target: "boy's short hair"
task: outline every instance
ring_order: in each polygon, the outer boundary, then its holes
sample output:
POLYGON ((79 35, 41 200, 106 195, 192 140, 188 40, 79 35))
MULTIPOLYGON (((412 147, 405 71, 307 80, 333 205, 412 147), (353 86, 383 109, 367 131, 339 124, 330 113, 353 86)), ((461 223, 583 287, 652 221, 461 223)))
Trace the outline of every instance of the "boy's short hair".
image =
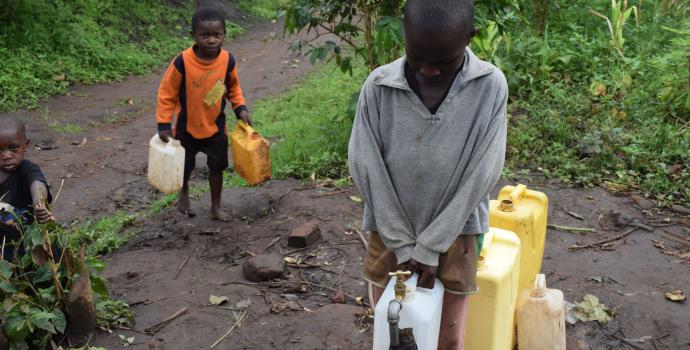
POLYGON ((26 127, 24 123, 20 120, 16 118, 10 117, 0 117, 0 130, 4 131, 8 131, 17 132, 24 136, 26 139, 26 127))
POLYGON ((468 35, 468 40, 472 37, 475 31, 474 24, 474 0, 408 0, 405 9, 405 19, 412 21, 416 29, 429 31, 450 30, 460 30, 464 32, 468 35))
POLYGON ((220 21, 223 25, 225 31, 225 22, 226 18, 222 11, 216 8, 212 7, 199 7, 195 12, 192 17, 192 31, 194 32, 202 21, 220 21))

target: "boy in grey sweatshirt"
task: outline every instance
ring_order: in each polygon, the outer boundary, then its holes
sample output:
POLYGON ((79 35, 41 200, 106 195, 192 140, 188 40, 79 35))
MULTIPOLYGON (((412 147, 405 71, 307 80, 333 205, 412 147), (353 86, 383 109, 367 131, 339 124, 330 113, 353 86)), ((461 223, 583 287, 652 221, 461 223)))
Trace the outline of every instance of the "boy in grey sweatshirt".
POLYGON ((374 298, 377 303, 388 280, 388 273, 402 267, 419 273, 418 286, 431 289, 437 276, 446 288, 438 349, 462 349, 468 295, 476 292, 476 236, 488 231, 488 194, 500 176, 504 161, 506 141, 506 107, 508 92, 505 77, 499 69, 477 58, 467 46, 473 34, 474 3, 470 0, 408 0, 405 14, 406 56, 373 71, 362 87, 349 146, 349 162, 350 172, 365 201, 363 228, 370 232, 370 242, 365 261, 364 276, 375 285, 374 298))

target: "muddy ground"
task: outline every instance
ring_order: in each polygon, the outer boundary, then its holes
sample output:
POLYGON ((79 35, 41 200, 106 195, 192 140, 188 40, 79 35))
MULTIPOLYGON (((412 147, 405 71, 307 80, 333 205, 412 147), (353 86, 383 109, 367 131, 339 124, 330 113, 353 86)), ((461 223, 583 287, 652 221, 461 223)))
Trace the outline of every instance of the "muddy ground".
MULTIPOLYGON (((145 221, 136 222, 132 229, 138 234, 128 244, 106 258, 108 266, 105 272, 112 295, 131 303, 136 314, 136 331, 117 330, 97 333, 92 343, 112 349, 125 347, 119 336, 135 337, 130 349, 207 349, 241 317, 244 321, 215 349, 367 349, 371 343, 371 323, 355 298, 366 296, 366 286, 359 276, 364 249, 353 229, 359 225, 362 204, 349 199, 356 194, 353 188, 335 189, 323 184, 277 179, 255 188, 230 188, 224 192, 224 205, 234 213, 236 219, 226 224, 211 220, 206 214, 210 206, 208 193, 192 203, 199 215, 192 219, 178 215, 172 207, 145 221), (287 276, 272 285, 255 285, 242 278, 242 263, 251 255, 265 253, 286 255, 311 266, 289 267, 287 276), (321 224, 323 238, 313 248, 297 251, 287 246, 286 236, 291 228, 313 219, 321 224), (137 332, 161 321, 185 307, 189 311, 152 336, 137 332), (226 296, 230 301, 220 307, 208 306, 209 295, 226 296), (229 309, 248 300, 252 301, 245 314, 229 309)), ((598 232, 582 234, 549 229, 543 266, 549 287, 562 289, 569 301, 580 301, 585 294, 593 294, 615 311, 614 320, 603 327, 595 323, 580 323, 568 327, 569 349, 690 349, 690 310, 687 303, 674 303, 665 299, 664 292, 678 289, 690 293, 690 262, 672 254, 689 249, 688 217, 655 209, 654 204, 638 195, 615 195, 601 188, 575 188, 538 178, 530 187, 545 192, 550 198, 549 223, 594 229, 598 232), (609 214, 612 210, 651 225, 652 231, 639 229, 604 250, 569 250, 575 244, 595 242, 615 236, 627 229, 615 226, 609 214)), ((48 99, 38 110, 9 113, 28 121, 30 138, 36 147, 26 156, 41 165, 55 192, 65 180, 54 210, 60 221, 92 219, 121 210, 136 212, 146 209, 159 195, 146 184, 147 143, 155 131, 155 95, 162 71, 142 77, 133 77, 119 83, 72 88, 69 95, 48 99), (55 125, 79 124, 85 131, 73 134, 55 132, 55 125)), ((312 68, 287 52, 289 42, 264 40, 280 29, 279 24, 254 23, 243 37, 228 42, 227 47, 240 58, 240 77, 249 102, 287 90, 312 68)), ((203 182, 204 169, 198 170, 194 182, 203 182)), ((504 183, 494 188, 494 197, 504 183)))

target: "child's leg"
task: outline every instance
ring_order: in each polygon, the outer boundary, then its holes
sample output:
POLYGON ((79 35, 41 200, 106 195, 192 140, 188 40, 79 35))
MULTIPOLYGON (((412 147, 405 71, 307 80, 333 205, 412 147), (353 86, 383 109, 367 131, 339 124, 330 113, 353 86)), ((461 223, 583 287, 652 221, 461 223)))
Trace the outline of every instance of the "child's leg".
POLYGON ((369 295, 371 307, 373 309, 375 309, 376 305, 380 299, 384 291, 384 289, 374 285, 370 282, 369 283, 369 291, 370 291, 369 295))
POLYGON ((189 145, 185 145, 184 140, 182 144, 185 148, 185 161, 184 172, 183 185, 179 193, 177 207, 178 205, 178 211, 191 217, 195 216, 191 209, 189 194, 189 181, 191 177, 192 172, 195 167, 195 160, 197 152, 193 151, 193 146, 189 145))
POLYGON ((228 136, 222 131, 207 139, 205 139, 202 150, 207 156, 207 164, 209 168, 209 183, 212 202, 211 211, 214 218, 226 222, 231 220, 230 215, 224 212, 221 201, 223 178, 223 172, 227 169, 229 164, 228 155, 228 136))
POLYGON ((211 194, 212 204, 211 210, 214 217, 215 218, 221 221, 228 222, 232 218, 226 213, 224 211, 221 204, 222 187, 223 179, 223 171, 219 172, 210 172, 209 177, 209 182, 210 190, 211 194))
POLYGON ((464 349, 464 338, 467 314, 469 295, 460 295, 446 292, 444 295, 442 315, 439 338, 439 342, 438 349, 443 350, 460 350, 464 349))

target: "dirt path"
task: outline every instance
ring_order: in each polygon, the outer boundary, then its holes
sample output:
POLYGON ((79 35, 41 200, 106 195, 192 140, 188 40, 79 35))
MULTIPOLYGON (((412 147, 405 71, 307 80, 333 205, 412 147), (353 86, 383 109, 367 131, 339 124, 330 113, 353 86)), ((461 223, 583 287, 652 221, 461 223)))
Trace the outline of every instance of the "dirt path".
MULTIPOLYGON (((371 322, 364 316, 367 310, 348 297, 345 305, 332 303, 333 287, 355 297, 366 297, 366 288, 360 276, 364 247, 348 228, 358 227, 362 209, 360 204, 351 200, 354 188, 341 193, 336 189, 320 188, 294 180, 270 182, 258 188, 235 188, 224 191, 225 202, 237 217, 231 224, 221 224, 199 216, 190 220, 182 217, 172 208, 133 228, 141 234, 107 259, 108 268, 105 274, 116 297, 136 304, 136 328, 141 330, 166 318, 186 306, 190 313, 175 321, 154 336, 119 330, 111 335, 100 334, 95 343, 113 349, 122 346, 118 335, 135 336, 135 349, 146 349, 152 341, 160 349, 207 349, 235 323, 233 311, 208 305, 209 295, 228 296, 230 306, 247 299, 251 301, 246 320, 218 349, 369 349, 371 342, 371 322), (242 274, 242 265, 250 255, 267 253, 287 256, 321 268, 289 268, 280 285, 248 285, 242 274), (310 249, 295 251, 287 245, 287 234, 293 228, 312 219, 321 224, 323 239, 310 249), (288 301, 297 301, 296 310, 286 309, 288 301), (177 277, 178 267, 189 260, 177 277)), ((690 290, 690 264, 680 258, 665 254, 655 247, 655 241, 662 242, 669 251, 688 247, 668 237, 690 238, 681 218, 643 212, 650 203, 638 198, 614 196, 601 188, 583 190, 551 185, 532 187, 548 194, 550 200, 549 222, 567 226, 594 228, 599 234, 582 234, 548 230, 543 268, 549 287, 561 289, 569 301, 578 302, 586 294, 593 294, 615 312, 615 319, 604 327, 592 322, 568 327, 568 349, 684 349, 690 346, 688 305, 668 302, 663 293, 674 289, 690 290), (615 227, 609 212, 617 210, 622 216, 649 223, 662 222, 651 232, 638 230, 613 245, 610 250, 574 252, 568 249, 575 244, 596 242, 616 235, 623 229, 615 227), (582 221, 567 212, 582 216, 582 221)), ((201 206, 209 200, 207 195, 198 200, 201 206)), ((494 189, 494 197, 503 184, 494 189)))
MULTIPOLYGON (((251 300, 246 319, 217 349, 368 349, 371 343, 370 325, 363 316, 366 310, 349 297, 344 305, 331 302, 334 288, 354 297, 366 296, 366 288, 359 276, 364 248, 348 228, 358 227, 362 205, 349 199, 353 192, 323 196, 334 191, 293 180, 272 181, 258 188, 234 188, 226 190, 224 201, 237 217, 232 223, 220 224, 202 215, 190 220, 179 216, 172 208, 134 226, 139 235, 118 251, 106 257, 109 266, 105 272, 113 295, 135 305, 136 329, 142 330, 186 306, 190 311, 152 336, 124 330, 97 334, 94 343, 112 349, 123 348, 118 335, 135 336, 133 349, 206 349, 235 323, 233 310, 207 306, 209 295, 228 296, 230 306, 247 299, 251 300), (290 269, 282 285, 270 287, 247 284, 240 267, 249 255, 266 252, 288 255, 320 267, 290 269), (291 253, 284 237, 290 229, 311 219, 320 221, 324 238, 313 248, 291 253), (177 269, 187 261, 176 279, 177 269)), ((590 322, 568 327, 569 349, 686 349, 690 347, 688 304, 667 302, 662 293, 678 288, 690 294, 690 264, 678 257, 662 253, 689 248, 688 218, 655 211, 647 200, 636 197, 617 197, 600 188, 575 190, 553 183, 533 187, 545 191, 551 200, 549 222, 563 225, 593 228, 603 234, 579 234, 549 230, 543 267, 549 286, 563 290, 567 300, 577 301, 590 292, 616 311, 614 321, 602 327, 590 322), (591 243, 620 233, 607 214, 611 209, 649 223, 661 224, 652 231, 638 230, 619 242, 609 251, 571 251, 567 248, 579 242, 591 243), (581 221, 567 212, 581 214, 581 221)), ((69 95, 50 99, 38 111, 12 113, 28 121, 31 140, 44 150, 32 150, 27 157, 41 164, 55 192, 64 178, 65 182, 55 212, 61 220, 95 218, 120 209, 131 212, 147 208, 156 196, 145 180, 147 142, 156 129, 153 118, 155 95, 161 72, 142 77, 134 77, 120 83, 74 88, 69 95), (72 134, 54 130, 71 128, 79 131, 72 134)), ((227 47, 240 57, 240 74, 249 102, 289 89, 311 67, 306 63, 295 64, 287 51, 288 44, 274 41, 263 42, 279 24, 258 24, 243 37, 228 43, 227 47)), ((202 208, 208 206, 207 194, 193 204, 202 208)))
MULTIPOLYGON (((6 114, 28 121, 28 133, 35 147, 26 157, 40 164, 53 188, 54 196, 64 179, 64 185, 56 206, 55 213, 61 220, 70 221, 77 218, 91 218, 109 214, 118 209, 135 212, 147 208, 154 199, 155 194, 146 181, 146 165, 149 139, 156 133, 155 118, 155 104, 157 89, 164 69, 156 73, 139 77, 133 77, 119 83, 77 87, 71 90, 69 95, 52 98, 35 111, 24 111, 6 114), (63 132, 70 127, 74 133, 63 132)), ((244 92, 249 104, 262 98, 276 94, 287 89, 312 68, 309 63, 296 60, 289 50, 290 43, 270 39, 272 33, 281 33, 281 25, 261 22, 253 25, 242 37, 228 42, 225 47, 238 57, 239 72, 244 92)), ((235 118, 230 109, 228 118, 235 118)))

